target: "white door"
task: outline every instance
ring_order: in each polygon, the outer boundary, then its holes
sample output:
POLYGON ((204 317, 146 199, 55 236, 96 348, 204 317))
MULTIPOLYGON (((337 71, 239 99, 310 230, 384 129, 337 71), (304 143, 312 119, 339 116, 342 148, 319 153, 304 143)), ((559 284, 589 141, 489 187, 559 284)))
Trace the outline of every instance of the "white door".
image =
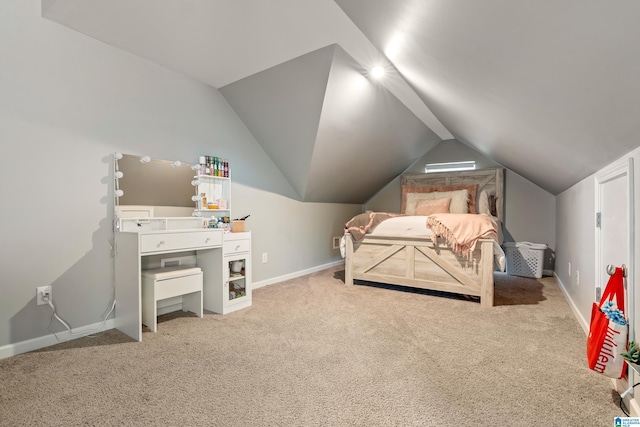
POLYGON ((630 192, 632 185, 630 177, 632 173, 632 159, 624 159, 596 174, 596 263, 596 273, 595 296, 598 301, 601 292, 608 281, 607 265, 630 267, 632 249, 631 242, 632 237, 631 222, 632 196, 630 192))
MULTIPOLYGON (((600 233, 601 237, 600 241, 602 261, 601 265, 609 265, 620 266, 628 264, 628 242, 629 240, 628 219, 627 186, 626 175, 620 175, 607 181, 600 183, 601 198, 600 215, 600 233)), ((608 279, 608 272, 603 267, 599 279, 600 287, 603 291, 608 279)))
MULTIPOLYGON (((634 304, 635 294, 633 276, 633 237, 634 231, 633 220, 633 158, 619 160, 595 175, 596 234, 595 301, 599 301, 602 292, 609 278, 607 271, 607 265, 619 267, 624 265, 627 271, 625 309, 629 322, 629 339, 634 340, 634 329, 635 319, 634 304)), ((629 381, 622 380, 618 388, 626 389, 627 385, 634 383, 633 374, 631 370, 629 381)))

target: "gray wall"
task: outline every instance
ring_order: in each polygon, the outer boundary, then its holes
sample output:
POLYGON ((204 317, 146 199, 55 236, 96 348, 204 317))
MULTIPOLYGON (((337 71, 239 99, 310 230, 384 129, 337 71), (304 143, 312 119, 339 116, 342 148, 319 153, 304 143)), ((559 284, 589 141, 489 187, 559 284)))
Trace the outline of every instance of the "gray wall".
POLYGON ((594 176, 590 176, 561 193, 557 197, 557 239, 558 255, 556 261, 556 274, 572 303, 582 327, 586 330, 591 314, 591 305, 595 300, 594 290, 595 274, 595 183, 594 176), (571 261, 573 271, 579 271, 582 286, 578 286, 568 272, 568 265, 571 261))
MULTIPOLYGON (((557 242, 558 252, 556 274, 576 313, 584 329, 588 331, 588 324, 590 320, 592 304, 595 300, 595 285, 597 281, 595 267, 596 254, 595 203, 595 188, 596 182, 594 174, 571 187, 557 196, 557 242), (580 271, 580 283, 577 284, 575 271, 580 271), (569 275, 568 263, 575 274, 569 275)), ((640 147, 620 159, 633 158, 634 168, 634 206, 635 216, 633 220, 635 225, 635 258, 630 262, 634 265, 639 265, 640 257, 640 240, 637 235, 640 222, 640 174, 637 166, 640 162, 640 147)), ((636 292, 635 307, 640 307, 640 292, 636 292)), ((635 324, 635 330, 640 326, 640 321, 634 312, 635 324)))
MULTIPOLYGON (((545 263, 545 270, 553 269, 553 255, 551 251, 555 250, 556 231, 555 222, 555 196, 542 189, 511 170, 506 169, 505 180, 505 241, 526 241, 548 244, 551 250, 545 263)), ((501 165, 479 153, 466 145, 454 140, 446 140, 437 145, 422 158, 415 162, 406 172, 424 172, 425 163, 449 162, 454 161, 475 160, 477 169, 501 167, 501 165)), ((398 177, 365 204, 366 210, 400 212, 401 204, 401 192, 400 177, 398 177)))
MULTIPOLYGON (((202 153, 228 158, 233 171, 232 193, 234 214, 251 214, 248 224, 253 234, 253 280, 264 284, 341 260, 338 250, 332 249, 331 237, 341 235, 344 222, 362 209, 360 205, 300 203, 293 189, 217 90, 41 18, 39 1, 6 0, 0 3, 0 55, 3 59, 0 75, 0 130, 1 149, 0 192, 4 206, 0 230, 4 243, 0 252, 0 350, 14 344, 49 335, 50 307, 35 305, 35 291, 38 286, 53 285, 53 300, 60 316, 75 328, 97 323, 106 312, 113 293, 111 153, 119 152, 194 163, 202 153), (261 264, 261 252, 269 253, 269 263, 261 264)), ((56 322, 55 330, 64 330, 56 322)))

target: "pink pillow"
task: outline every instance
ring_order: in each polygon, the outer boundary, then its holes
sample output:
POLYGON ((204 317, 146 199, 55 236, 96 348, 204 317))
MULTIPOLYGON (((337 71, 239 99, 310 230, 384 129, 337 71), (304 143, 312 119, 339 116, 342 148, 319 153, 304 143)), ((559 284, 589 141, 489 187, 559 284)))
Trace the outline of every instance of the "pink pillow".
POLYGON ((450 213, 449 207, 452 199, 449 196, 448 198, 432 199, 428 199, 418 200, 416 204, 415 215, 420 216, 426 216, 437 213, 450 213))

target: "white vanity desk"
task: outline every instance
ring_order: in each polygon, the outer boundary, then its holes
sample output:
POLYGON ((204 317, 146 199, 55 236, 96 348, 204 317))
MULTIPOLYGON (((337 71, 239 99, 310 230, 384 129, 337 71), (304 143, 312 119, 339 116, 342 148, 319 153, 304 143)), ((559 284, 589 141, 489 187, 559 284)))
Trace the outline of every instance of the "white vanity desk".
MULTIPOLYGON (((180 253, 195 252, 196 266, 201 268, 203 276, 204 309, 219 312, 215 302, 223 292, 224 270, 223 266, 224 256, 223 247, 225 240, 247 239, 250 247, 250 233, 226 233, 220 229, 202 228, 202 218, 148 218, 142 219, 129 218, 119 219, 115 239, 115 268, 116 328, 138 341, 142 340, 141 274, 144 257, 154 255, 180 253)), ((242 308, 251 305, 250 291, 242 308)))

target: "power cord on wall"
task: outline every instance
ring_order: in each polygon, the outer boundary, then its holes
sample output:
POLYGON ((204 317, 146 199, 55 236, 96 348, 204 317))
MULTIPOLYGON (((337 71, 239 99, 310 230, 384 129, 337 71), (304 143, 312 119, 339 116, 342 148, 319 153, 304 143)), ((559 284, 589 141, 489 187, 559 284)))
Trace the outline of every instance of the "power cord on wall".
POLYGON ((52 302, 49 294, 44 294, 43 299, 52 308, 52 313, 49 325, 47 329, 52 332, 58 341, 63 341, 51 327, 53 323, 54 318, 58 320, 62 324, 63 324, 68 331, 71 336, 86 335, 102 331, 104 328, 107 320, 115 308, 116 303, 115 299, 114 299, 110 309, 105 316, 99 328, 90 330, 86 330, 81 332, 73 332, 71 327, 57 314, 55 306, 52 302))
POLYGON ((630 387, 624 392, 620 395, 620 400, 619 404, 620 408, 625 415, 625 416, 629 417, 630 415, 626 410, 623 405, 624 398, 637 386, 640 385, 640 383, 637 383, 630 387))

